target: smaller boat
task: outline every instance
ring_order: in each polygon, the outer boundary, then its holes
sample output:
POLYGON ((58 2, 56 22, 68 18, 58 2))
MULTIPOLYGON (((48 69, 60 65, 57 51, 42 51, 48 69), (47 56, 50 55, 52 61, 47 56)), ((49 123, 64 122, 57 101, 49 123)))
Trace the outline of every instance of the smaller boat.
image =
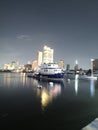
POLYGON ((37 78, 35 79, 39 78, 39 73, 38 72, 34 72, 32 73, 27 73, 27 77, 32 78, 37 78))
POLYGON ((27 77, 31 78, 35 75, 32 73, 27 73, 27 75, 26 73, 27 77))
MULTIPOLYGON (((94 72, 92 75, 88 75, 84 73, 82 74, 78 73, 80 74, 76 74, 78 75, 78 79, 88 80, 92 79, 93 80, 97 80, 98 79, 98 75, 96 73, 96 76, 94 72)), ((66 71, 65 73, 65 77, 67 80, 71 79, 69 80, 74 79, 75 79, 76 75, 75 71, 71 70, 70 71, 66 71)))
POLYGON ((65 74, 65 78, 68 80, 75 79, 75 74, 76 76, 75 71, 71 70, 70 71, 66 71, 65 74))
POLYGON ((96 76, 91 76, 85 75, 81 75, 80 74, 79 79, 86 79, 91 80, 89 79, 96 80, 98 79, 98 77, 96 76))

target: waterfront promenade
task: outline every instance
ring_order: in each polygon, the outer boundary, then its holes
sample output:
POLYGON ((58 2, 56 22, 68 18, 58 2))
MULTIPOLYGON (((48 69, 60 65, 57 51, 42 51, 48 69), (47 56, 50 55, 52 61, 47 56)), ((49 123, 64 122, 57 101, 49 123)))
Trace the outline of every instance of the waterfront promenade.
POLYGON ((83 128, 81 129, 84 130, 98 130, 98 118, 94 119, 93 121, 83 128))

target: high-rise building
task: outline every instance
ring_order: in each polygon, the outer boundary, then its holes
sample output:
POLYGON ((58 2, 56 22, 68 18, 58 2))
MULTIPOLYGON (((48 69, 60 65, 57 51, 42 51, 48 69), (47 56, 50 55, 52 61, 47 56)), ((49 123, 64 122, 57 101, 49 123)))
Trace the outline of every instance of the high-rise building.
POLYGON ((70 64, 67 64, 66 66, 66 70, 70 70, 70 64))
POLYGON ((49 47, 45 46, 44 45, 43 52, 43 63, 53 63, 53 54, 54 50, 49 47))
POLYGON ((78 69, 78 61, 76 59, 74 69, 76 72, 78 69))
POLYGON ((37 56, 38 66, 41 66, 42 62, 42 52, 40 51, 38 51, 37 56))
POLYGON ((60 60, 58 63, 58 66, 62 69, 64 69, 64 60, 60 60))
POLYGON ((93 68, 94 70, 98 70, 98 59, 94 59, 93 62, 93 68))
POLYGON ((36 71, 38 68, 38 61, 37 60, 33 60, 32 63, 32 70, 36 71))

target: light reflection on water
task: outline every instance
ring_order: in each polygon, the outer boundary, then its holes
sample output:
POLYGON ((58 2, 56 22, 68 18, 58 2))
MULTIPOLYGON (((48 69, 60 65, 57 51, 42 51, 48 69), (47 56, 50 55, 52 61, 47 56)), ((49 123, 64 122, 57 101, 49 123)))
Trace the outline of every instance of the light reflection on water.
POLYGON ((30 84, 30 80, 29 82, 27 78, 26 79, 26 74, 24 73, 0 73, 1 87, 18 87, 22 86, 20 87, 27 86, 30 84))
POLYGON ((77 74, 75 78, 69 81, 64 80, 63 82, 53 82, 39 81, 35 79, 31 78, 29 78, 23 73, 0 73, 0 101, 2 109, 0 108, 1 112, 5 112, 4 109, 7 111, 9 117, 11 112, 13 118, 22 120, 23 119, 26 124, 27 118, 32 122, 38 121, 33 118, 37 116, 41 116, 38 120, 40 121, 41 118, 42 122, 40 124, 44 122, 44 117, 47 119, 47 123, 49 121, 52 125, 54 124, 55 129, 57 124, 63 125, 62 126, 62 128, 66 128, 67 124, 70 128, 71 127, 71 122, 73 126, 78 125, 81 120, 86 124, 83 124, 81 122, 79 127, 84 125, 84 126, 98 115, 98 81, 92 80, 79 80, 77 74), (13 113, 16 113, 15 118, 13 115, 13 113), (56 121, 57 123, 54 122, 52 121, 56 121), (60 124, 59 120, 60 121, 62 122, 60 124), (7 91, 10 90, 12 91, 7 91), (7 109, 8 106, 8 111, 7 109))
MULTIPOLYGON (((61 94, 61 90, 63 86, 64 88, 68 87, 72 87, 71 88, 73 87, 75 91, 75 95, 78 95, 79 90, 83 85, 83 89, 85 86, 85 88, 89 87, 89 93, 92 98, 95 94, 95 85, 98 86, 98 82, 96 80, 90 79, 86 81, 85 80, 83 81, 82 79, 82 81, 78 79, 78 75, 75 76, 75 79, 73 79, 67 82, 66 80, 65 80, 61 82, 44 82, 40 81, 40 83, 38 80, 34 79, 27 78, 25 73, 0 73, 0 83, 1 81, 0 87, 28 87, 35 86, 37 90, 35 91, 41 91, 39 92, 37 92, 37 96, 38 94, 39 93, 41 94, 39 95, 43 97, 43 93, 47 93, 48 96, 47 97, 51 99, 52 98, 57 96, 61 94)), ((45 96, 44 97, 45 99, 45 96)))
MULTIPOLYGON (((89 93, 92 98, 95 94, 95 85, 98 86, 98 82, 95 80, 91 79, 84 81, 86 80, 80 80, 78 79, 78 75, 75 76, 75 79, 73 79, 67 82, 66 80, 65 80, 61 82, 45 82, 39 81, 35 79, 29 78, 27 78, 25 73, 0 73, 0 83, 1 81, 0 87, 28 87, 35 86, 36 91, 39 91, 35 94, 39 95, 38 93, 40 93, 40 96, 42 96, 43 99, 43 93, 45 93, 49 96, 46 96, 51 99, 52 98, 56 97, 61 94, 61 90, 63 86, 64 88, 68 87, 72 87, 71 88, 73 87, 75 91, 75 95, 78 95, 79 91, 80 91, 81 87, 86 89, 88 86, 89 93)), ((44 97, 45 99, 45 96, 44 97)))
POLYGON ((90 81, 90 92, 92 98, 95 94, 95 82, 92 78, 90 81))
POLYGON ((53 84, 53 86, 52 86, 49 84, 47 84, 47 87, 43 87, 42 89, 41 96, 41 101, 42 109, 44 109, 48 104, 52 102, 52 100, 58 96, 59 96, 60 93, 61 95, 61 85, 59 84, 55 84, 57 83, 53 84))
POLYGON ((78 75, 77 75, 74 77, 76 78, 67 82, 65 79, 64 81, 59 83, 53 82, 44 82, 33 79, 33 87, 34 85, 36 90, 36 94, 39 98, 40 97, 41 104, 42 108, 42 110, 45 110, 46 107, 54 101, 52 100, 57 98, 57 97, 62 95, 63 93, 64 95, 65 99, 66 98, 68 94, 70 99, 72 98, 73 100, 75 96, 79 96, 77 97, 82 99, 83 98, 84 98, 88 100, 88 96, 93 97, 95 96, 95 85, 96 83, 98 87, 98 85, 97 81, 92 79, 86 80, 80 80, 78 79, 78 75), (73 93, 71 96, 70 92, 70 90, 72 94, 73 93))
POLYGON ((41 102, 42 110, 46 109, 44 108, 48 106, 48 104, 50 104, 54 98, 55 98, 61 94, 61 86, 62 88, 61 83, 48 82, 44 82, 36 80, 33 80, 33 84, 36 88, 36 93, 39 98, 40 96, 41 102))
POLYGON ((78 79, 79 81, 78 76, 76 73, 75 80, 75 91, 77 96, 78 90, 78 79))
MULTIPOLYGON (((97 81, 93 79, 84 79, 84 82, 88 82, 89 84, 89 86, 87 84, 85 87, 87 87, 88 86, 89 88, 91 98, 92 97, 95 95, 95 83, 96 85, 97 81)), ((80 82, 79 84, 79 78, 77 77, 79 77, 78 73, 75 77, 74 83, 75 81, 75 87, 74 85, 75 88, 75 92, 77 96, 78 93, 79 86, 80 82)), ((83 80, 82 81, 83 83, 83 80)))
POLYGON ((41 100, 40 99, 42 110, 44 110, 48 105, 49 104, 50 104, 54 98, 55 98, 61 94, 61 89, 63 84, 64 86, 63 82, 45 82, 39 81, 35 79, 26 77, 26 74, 24 73, 1 73, 0 76, 0 80, 2 80, 1 84, 3 85, 0 87, 11 88, 24 87, 29 88, 27 87, 32 87, 33 91, 37 94, 35 95, 38 96, 41 100))

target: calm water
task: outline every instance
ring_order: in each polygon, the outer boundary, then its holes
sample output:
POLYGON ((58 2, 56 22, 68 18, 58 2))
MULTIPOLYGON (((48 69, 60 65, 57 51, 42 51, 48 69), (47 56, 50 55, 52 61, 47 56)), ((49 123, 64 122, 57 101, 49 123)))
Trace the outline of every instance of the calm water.
POLYGON ((64 130, 79 130, 89 123, 97 117, 98 117, 98 81, 82 80, 72 80, 69 82, 63 81, 65 82, 58 83, 37 81, 36 79, 26 77, 24 74, 12 73, 0 73, 0 128, 24 128, 28 129, 30 128, 39 129, 43 128, 44 129, 49 128, 47 129, 64 130))

